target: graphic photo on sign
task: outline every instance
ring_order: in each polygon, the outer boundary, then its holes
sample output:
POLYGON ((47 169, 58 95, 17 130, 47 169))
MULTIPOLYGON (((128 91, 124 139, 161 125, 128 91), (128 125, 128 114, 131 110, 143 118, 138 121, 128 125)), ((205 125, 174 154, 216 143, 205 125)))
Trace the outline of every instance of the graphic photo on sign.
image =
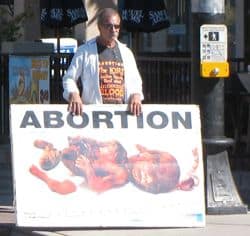
POLYGON ((134 116, 129 113, 126 105, 85 105, 82 116, 73 116, 67 112, 67 105, 49 105, 45 104, 35 105, 11 104, 11 140, 16 200, 17 220, 17 225, 25 227, 160 227, 205 227, 205 205, 203 164, 200 125, 200 119, 198 106, 192 105, 143 105, 143 113, 139 116, 134 116), (25 142, 19 141, 25 136, 25 142))

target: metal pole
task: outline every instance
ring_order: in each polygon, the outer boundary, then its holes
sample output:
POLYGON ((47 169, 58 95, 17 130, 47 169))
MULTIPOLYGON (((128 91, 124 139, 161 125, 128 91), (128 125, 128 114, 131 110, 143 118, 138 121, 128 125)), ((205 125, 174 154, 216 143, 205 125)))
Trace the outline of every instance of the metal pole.
POLYGON ((207 214, 226 214, 247 213, 247 206, 242 204, 232 177, 230 166, 228 160, 227 149, 234 143, 233 139, 225 137, 224 130, 224 78, 201 78, 200 71, 200 43, 200 27, 205 24, 224 24, 225 5, 224 0, 192 0, 192 46, 191 50, 192 58, 192 85, 191 89, 192 95, 192 102, 200 106, 202 131, 205 162, 206 170, 206 192, 207 214))

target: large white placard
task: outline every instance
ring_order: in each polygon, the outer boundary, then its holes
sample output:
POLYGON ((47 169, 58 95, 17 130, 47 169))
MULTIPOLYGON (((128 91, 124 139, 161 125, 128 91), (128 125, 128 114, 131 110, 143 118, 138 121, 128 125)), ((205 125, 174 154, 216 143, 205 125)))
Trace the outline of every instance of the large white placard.
POLYGON ((10 109, 12 154, 16 203, 17 225, 27 227, 177 227, 205 227, 205 204, 203 164, 199 107, 194 105, 143 105, 143 113, 138 117, 128 114, 126 105, 85 105, 82 116, 74 117, 67 111, 67 105, 30 105, 12 104, 10 109))

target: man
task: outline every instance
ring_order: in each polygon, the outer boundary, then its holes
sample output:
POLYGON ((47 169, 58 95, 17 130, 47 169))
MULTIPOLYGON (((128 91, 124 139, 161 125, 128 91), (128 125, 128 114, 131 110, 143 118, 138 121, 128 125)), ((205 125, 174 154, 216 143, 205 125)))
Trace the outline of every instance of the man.
POLYGON ((63 86, 64 90, 63 95, 68 102, 68 111, 79 116, 82 112, 83 104, 99 104, 103 103, 118 104, 127 104, 131 113, 138 116, 141 112, 141 102, 143 99, 142 84, 142 80, 138 70, 134 56, 130 49, 120 42, 118 40, 121 21, 120 17, 117 11, 111 8, 105 8, 98 13, 97 23, 100 35, 95 38, 90 40, 83 45, 79 47, 72 60, 71 64, 63 78, 63 86), (83 90, 80 92, 76 82, 80 76, 81 78, 83 90))

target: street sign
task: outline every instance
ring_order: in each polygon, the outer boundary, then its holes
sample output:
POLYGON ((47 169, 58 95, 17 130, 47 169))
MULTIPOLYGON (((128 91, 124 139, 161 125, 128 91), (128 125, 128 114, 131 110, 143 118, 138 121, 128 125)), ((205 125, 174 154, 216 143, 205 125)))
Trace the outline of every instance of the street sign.
POLYGON ((223 62, 227 61, 227 28, 225 25, 217 24, 206 24, 201 26, 200 31, 200 58, 201 62, 223 62))
POLYGON ((227 61, 227 28, 225 25, 217 24, 205 24, 200 27, 200 56, 201 72, 201 76, 205 78, 224 78, 229 76, 229 65, 227 61))

